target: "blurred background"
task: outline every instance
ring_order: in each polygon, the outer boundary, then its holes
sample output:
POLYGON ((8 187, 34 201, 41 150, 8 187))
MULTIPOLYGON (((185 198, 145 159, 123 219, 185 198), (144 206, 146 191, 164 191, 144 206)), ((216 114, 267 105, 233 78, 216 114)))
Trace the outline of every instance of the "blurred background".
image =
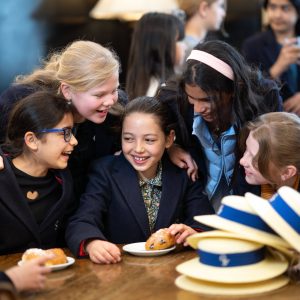
MULTIPOLYGON (((122 66, 120 77, 121 86, 124 86, 126 75, 127 60, 134 22, 115 19, 100 19, 90 17, 90 11, 97 5, 98 0, 12 0, 1 2, 0 15, 0 35, 1 39, 0 50, 0 92, 7 88, 17 75, 30 73, 34 68, 40 65, 42 60, 51 52, 62 48, 75 39, 84 39, 91 40, 112 48, 118 53, 122 66)), ((214 33, 217 37, 230 43, 238 49, 244 39, 261 29, 261 0, 242 1, 238 0, 228 0, 227 15, 225 21, 225 29, 228 34, 226 37, 219 33, 214 33)))

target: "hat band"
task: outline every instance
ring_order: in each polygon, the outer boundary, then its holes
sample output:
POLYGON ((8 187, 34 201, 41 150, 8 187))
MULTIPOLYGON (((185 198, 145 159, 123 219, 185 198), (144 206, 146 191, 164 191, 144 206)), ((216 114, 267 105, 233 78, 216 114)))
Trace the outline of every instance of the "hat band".
POLYGON ((220 208, 218 212, 218 216, 229 220, 238 223, 263 231, 277 235, 259 216, 236 209, 223 204, 220 208))
POLYGON ((297 214, 284 200, 279 194, 275 194, 271 200, 270 198, 270 204, 273 208, 280 216, 281 218, 287 222, 289 226, 293 228, 299 235, 300 233, 300 218, 297 214))
POLYGON ((200 262, 206 265, 208 265, 216 267, 236 267, 248 265, 257 263, 261 261, 265 258, 265 247, 262 247, 258 249, 253 251, 252 251, 240 253, 222 254, 218 254, 205 251, 199 249, 198 252, 200 259, 199 257, 200 262))
POLYGON ((231 80, 234 80, 234 74, 232 69, 231 66, 226 63, 220 59, 204 51, 196 50, 192 50, 190 55, 188 56, 187 60, 193 59, 203 63, 214 69, 223 75, 231 80))

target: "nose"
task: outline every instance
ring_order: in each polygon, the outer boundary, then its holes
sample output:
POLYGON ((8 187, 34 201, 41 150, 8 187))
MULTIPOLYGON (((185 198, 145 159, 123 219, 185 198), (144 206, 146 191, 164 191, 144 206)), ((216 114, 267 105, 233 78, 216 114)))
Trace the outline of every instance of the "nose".
POLYGON ((138 153, 143 153, 145 150, 143 144, 144 143, 138 142, 135 144, 135 152, 138 153))
POLYGON ((195 101, 194 104, 194 111, 197 113, 204 113, 206 110, 206 106, 203 102, 199 101, 195 101))
POLYGON ((240 160, 241 161, 239 161, 241 166, 246 167, 247 163, 246 155, 244 152, 244 154, 240 160))
POLYGON ((116 91, 115 93, 106 95, 103 103, 104 106, 110 107, 116 103, 118 99, 118 94, 116 91))
POLYGON ((72 135, 72 136, 69 143, 74 147, 75 146, 78 144, 78 141, 74 135, 72 135))

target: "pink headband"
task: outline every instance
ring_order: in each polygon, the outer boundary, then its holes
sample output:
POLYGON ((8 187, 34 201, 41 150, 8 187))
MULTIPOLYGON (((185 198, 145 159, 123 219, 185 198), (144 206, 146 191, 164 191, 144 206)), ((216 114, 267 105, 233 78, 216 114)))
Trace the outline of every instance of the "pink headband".
POLYGON ((232 68, 226 63, 218 58, 206 52, 198 50, 192 50, 191 54, 188 56, 187 60, 193 59, 201 62, 209 66, 214 69, 228 78, 232 80, 234 80, 234 76, 232 68))

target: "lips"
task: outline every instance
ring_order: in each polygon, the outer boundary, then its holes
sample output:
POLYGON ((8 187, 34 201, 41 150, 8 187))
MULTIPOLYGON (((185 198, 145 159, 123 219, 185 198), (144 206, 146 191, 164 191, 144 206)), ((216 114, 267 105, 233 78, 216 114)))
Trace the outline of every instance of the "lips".
POLYGON ((145 163, 148 159, 148 157, 142 157, 136 156, 132 156, 134 161, 136 164, 140 164, 140 165, 145 163))

